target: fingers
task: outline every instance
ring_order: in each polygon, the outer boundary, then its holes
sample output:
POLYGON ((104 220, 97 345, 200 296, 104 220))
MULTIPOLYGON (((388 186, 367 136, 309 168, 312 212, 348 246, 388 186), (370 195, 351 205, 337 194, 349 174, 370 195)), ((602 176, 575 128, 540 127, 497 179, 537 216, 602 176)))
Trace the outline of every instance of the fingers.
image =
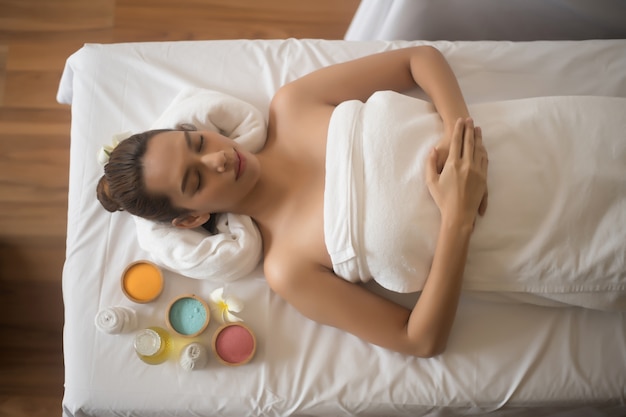
POLYGON ((456 122, 454 128, 452 136, 450 143, 450 150, 448 156, 448 160, 453 160, 457 159, 461 157, 462 148, 463 144, 463 138, 464 122, 462 118, 458 118, 456 122))
POLYGON ((474 150, 474 161, 482 171, 486 173, 488 166, 488 157, 486 149, 483 144, 482 131, 480 127, 476 127, 474 130, 475 145, 474 150))
MULTIPOLYGON (((474 159, 485 176, 487 178, 488 162, 488 157, 486 149, 483 144, 482 131, 480 127, 475 127, 474 133, 475 139, 475 146, 474 159)), ((479 207, 478 212, 480 216, 484 216, 486 212, 488 204, 488 190, 486 189, 480 204, 479 207)))
POLYGON ((486 188, 486 177, 488 163, 486 150, 483 144, 482 131, 479 127, 475 127, 472 118, 457 120, 450 138, 448 155, 433 148, 428 156, 426 163, 426 182, 431 195, 439 208, 446 211, 458 209, 466 213, 472 212, 472 216, 485 214, 488 202, 488 194, 486 188), (446 158, 444 170, 438 170, 438 158, 446 158))
POLYGON ((447 148, 442 148, 436 145, 435 149, 437 158, 436 166, 438 175, 439 173, 440 175, 446 162, 448 158, 449 152, 449 147, 447 148))
POLYGON ((488 204, 488 191, 486 190, 482 200, 479 206, 478 212, 480 216, 484 216, 484 215, 486 212, 488 204))
POLYGON ((466 119, 460 118, 456 121, 451 139, 450 150, 448 158, 456 158, 465 159, 468 161, 473 161, 476 147, 482 147, 482 133, 476 131, 480 128, 475 128, 473 119, 469 118, 466 119), (476 143, 476 135, 480 135, 479 144, 476 143))
POLYGON ((473 119, 469 118, 466 119, 464 124, 463 141, 463 145, 461 157, 465 160, 470 161, 474 160, 475 148, 475 131, 473 119))
POLYGON ((480 127, 475 127, 474 130, 474 159, 480 162, 481 154, 481 153, 484 149, 482 138, 482 131, 480 127))

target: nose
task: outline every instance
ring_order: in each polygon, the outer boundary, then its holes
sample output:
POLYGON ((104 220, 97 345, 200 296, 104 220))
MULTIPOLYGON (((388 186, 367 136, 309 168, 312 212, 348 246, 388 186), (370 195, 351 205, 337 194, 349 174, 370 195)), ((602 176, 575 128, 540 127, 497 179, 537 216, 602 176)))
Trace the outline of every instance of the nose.
POLYGON ((227 167, 228 159, 226 154, 224 150, 220 151, 207 153, 201 156, 201 163, 206 167, 211 170, 221 173, 225 172, 227 167))

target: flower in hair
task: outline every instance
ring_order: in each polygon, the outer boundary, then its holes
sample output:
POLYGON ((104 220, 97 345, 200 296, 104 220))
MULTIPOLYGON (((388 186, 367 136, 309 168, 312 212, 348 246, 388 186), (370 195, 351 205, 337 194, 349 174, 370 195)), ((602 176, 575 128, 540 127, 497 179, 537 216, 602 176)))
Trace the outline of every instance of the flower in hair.
POLYGON ((97 161, 103 166, 107 164, 110 158, 112 152, 121 141, 126 139, 133 134, 130 132, 124 132, 113 135, 113 140, 111 145, 104 145, 98 150, 97 157, 97 161))
POLYGON ((237 298, 232 296, 228 297, 223 297, 224 287, 212 291, 209 297, 212 312, 222 323, 231 322, 239 322, 243 320, 230 312, 241 312, 243 309, 243 303, 237 298))

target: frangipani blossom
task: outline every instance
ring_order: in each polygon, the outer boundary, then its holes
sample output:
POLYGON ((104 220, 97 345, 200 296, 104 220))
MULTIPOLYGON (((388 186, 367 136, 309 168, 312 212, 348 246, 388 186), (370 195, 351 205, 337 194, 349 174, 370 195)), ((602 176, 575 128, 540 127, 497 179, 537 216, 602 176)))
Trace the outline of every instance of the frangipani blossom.
POLYGON ((104 166, 108 163, 110 156, 111 153, 116 145, 115 143, 115 146, 103 145, 98 151, 97 156, 97 160, 99 164, 104 166))
POLYGON ((230 322, 241 322, 243 320, 230 312, 233 312, 237 313, 243 311, 243 303, 238 298, 230 296, 225 298, 223 295, 224 288, 222 287, 212 291, 209 297, 212 314, 223 323, 230 322))
POLYGON ((113 140, 111 145, 103 145, 98 151, 97 155, 97 159, 98 163, 104 166, 108 163, 110 156, 112 152, 115 148, 121 141, 126 139, 133 134, 130 132, 123 132, 114 135, 113 140))

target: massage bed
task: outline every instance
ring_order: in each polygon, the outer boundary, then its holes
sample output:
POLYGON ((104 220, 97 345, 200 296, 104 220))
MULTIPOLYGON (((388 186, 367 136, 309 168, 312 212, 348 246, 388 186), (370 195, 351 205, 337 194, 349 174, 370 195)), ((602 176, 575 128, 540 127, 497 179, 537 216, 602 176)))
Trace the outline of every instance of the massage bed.
MULTIPOLYGON (((121 290, 120 277, 127 265, 152 256, 138 245, 135 223, 127 213, 107 213, 95 199, 95 187, 103 169, 96 161, 97 150, 119 132, 147 130, 184 88, 197 87, 221 92, 249 102, 266 116, 270 99, 280 86, 319 67, 380 51, 423 43, 416 41, 376 41, 360 42, 286 39, 137 43, 85 46, 68 58, 58 91, 58 101, 72 106, 67 252, 63 275, 65 311, 64 343, 65 371, 64 417, 109 416, 439 416, 473 415, 516 416, 620 416, 626 414, 626 313, 567 307, 550 307, 463 294, 446 353, 431 359, 410 358, 366 343, 353 336, 306 319, 269 289, 260 264, 242 278, 224 283, 188 278, 173 270, 163 269, 164 289, 154 302, 135 304, 121 290), (97 329, 93 320, 101 309, 113 306, 131 307, 138 315, 138 328, 164 325, 165 312, 172 299, 187 293, 206 299, 218 287, 240 298, 246 307, 238 314, 257 336, 256 354, 249 363, 236 367, 222 365, 211 353, 206 368, 186 372, 174 359, 152 366, 139 360, 133 349, 134 333, 106 334, 97 329)), ((626 97, 626 40, 594 40, 590 41, 498 42, 431 42, 449 59, 469 104, 542 96, 583 95, 626 97)), ((415 301, 416 294, 393 294, 368 283, 369 288, 405 305, 415 301)), ((195 340, 209 348, 218 324, 213 321, 195 340)))

